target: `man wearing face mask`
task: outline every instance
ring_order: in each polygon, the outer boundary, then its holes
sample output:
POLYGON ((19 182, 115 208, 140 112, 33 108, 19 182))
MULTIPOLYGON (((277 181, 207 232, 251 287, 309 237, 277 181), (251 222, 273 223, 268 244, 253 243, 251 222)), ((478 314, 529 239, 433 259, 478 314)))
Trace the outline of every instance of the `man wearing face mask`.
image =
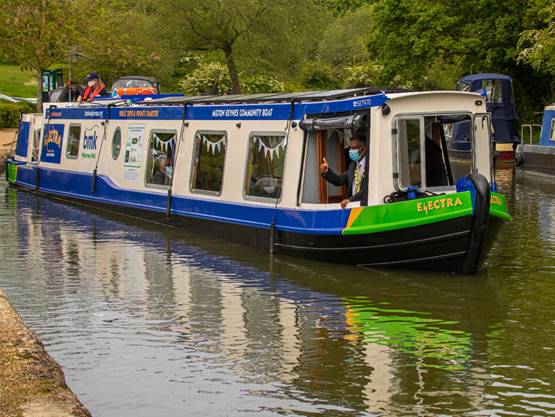
POLYGON ((79 96, 78 99, 79 102, 83 101, 88 102, 92 101, 93 98, 97 96, 104 96, 108 95, 106 88, 104 84, 99 77, 96 72, 92 72, 86 76, 88 85, 83 94, 83 96, 79 96))
POLYGON ((336 186, 347 186, 348 198, 341 201, 340 206, 344 209, 350 201, 363 201, 367 195, 368 191, 368 182, 366 178, 366 151, 365 140, 359 136, 353 136, 350 140, 349 156, 351 161, 346 171, 339 175, 335 173, 329 168, 327 161, 325 157, 320 167, 322 175, 327 181, 336 186))

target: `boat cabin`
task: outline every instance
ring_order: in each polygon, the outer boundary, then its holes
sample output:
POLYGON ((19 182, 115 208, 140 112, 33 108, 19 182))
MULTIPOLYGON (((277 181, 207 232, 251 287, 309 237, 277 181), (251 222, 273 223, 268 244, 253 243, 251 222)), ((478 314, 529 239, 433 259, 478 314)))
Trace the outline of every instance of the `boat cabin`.
POLYGON ((555 175, 555 103, 545 107, 541 127, 539 142, 538 144, 520 144, 517 149, 516 156, 516 163, 519 168, 528 171, 551 176, 555 175))
POLYGON ((119 188, 162 194, 172 185, 172 194, 214 200, 294 207, 335 206, 349 195, 347 187, 332 185, 322 177, 320 166, 325 157, 334 173, 343 173, 351 162, 348 155, 350 137, 357 136, 366 140, 368 192, 363 201, 355 201, 352 205, 382 204, 386 196, 414 187, 421 192, 447 192, 456 190, 456 180, 473 170, 491 178, 488 146, 489 120, 482 97, 475 94, 447 92, 365 94, 365 90, 342 90, 331 92, 236 96, 155 98, 134 105, 104 99, 95 104, 45 106, 45 114, 23 115, 16 160, 39 164, 44 168, 90 174, 94 170, 119 188), (476 149, 474 165, 459 172, 452 166, 447 151, 446 136, 461 121, 475 125, 473 141, 476 149), (37 148, 42 129, 45 135, 41 148, 37 148))

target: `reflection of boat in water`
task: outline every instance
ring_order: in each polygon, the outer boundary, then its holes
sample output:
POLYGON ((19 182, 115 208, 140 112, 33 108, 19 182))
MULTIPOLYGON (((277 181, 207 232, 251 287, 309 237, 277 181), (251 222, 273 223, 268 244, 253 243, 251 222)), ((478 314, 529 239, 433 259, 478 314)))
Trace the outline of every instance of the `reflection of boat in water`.
POLYGON ((555 175, 555 103, 546 107, 544 111, 539 142, 538 144, 521 144, 517 149, 517 155, 516 159, 519 169, 535 173, 550 175, 555 175))
MULTIPOLYGON (((231 245, 225 241, 201 239, 198 235, 146 223, 140 225, 126 217, 104 215, 9 190, 8 197, 17 213, 18 231, 16 239, 21 255, 36 259, 34 277, 24 277, 20 282, 41 295, 43 286, 54 289, 57 275, 68 281, 72 293, 80 293, 84 287, 101 292, 103 300, 114 300, 119 311, 128 308, 131 314, 161 323, 163 332, 176 333, 176 344, 194 352, 223 353, 229 362, 218 364, 246 378, 254 372, 266 384, 277 379, 280 383, 272 388, 301 399, 314 397, 324 410, 327 404, 340 404, 345 407, 403 416, 413 406, 412 399, 405 406, 397 395, 399 391, 408 392, 416 385, 420 391, 435 391, 438 386, 455 391, 464 408, 484 401, 479 390, 472 388, 477 364, 473 360, 474 351, 484 344, 485 335, 500 318, 495 293, 485 280, 449 279, 414 273, 377 272, 371 275, 354 267, 320 263, 294 258, 276 256, 269 266, 268 258, 256 257, 239 245, 231 245), (54 254, 57 260, 53 269, 46 263, 54 254)), ((86 303, 89 292, 83 291, 82 303, 86 303)), ((424 409, 434 404, 434 400, 420 405, 424 409)))
MULTIPOLYGON (((520 141, 518 134, 518 119, 513 98, 512 78, 503 74, 473 74, 465 76, 458 81, 456 89, 460 91, 466 91, 481 92, 485 97, 487 110, 491 115, 491 120, 493 131, 492 139, 495 144, 496 160, 501 161, 513 161, 516 147, 520 141)), ((456 159, 471 159, 472 139, 472 130, 469 121, 463 121, 454 126, 448 144, 449 153, 456 159)))
POLYGON ((475 274, 484 258, 485 241, 494 238, 499 225, 510 219, 504 197, 496 191, 490 148, 490 123, 482 96, 463 92, 388 93, 367 89, 322 92, 235 96, 155 98, 130 105, 120 101, 45 107, 45 115, 25 115, 22 120, 15 159, 9 162, 8 179, 12 185, 67 200, 76 200, 89 205, 103 205, 126 214, 140 212, 142 216, 197 227, 204 233, 213 232, 263 249, 342 263, 475 274), (338 203, 349 196, 346 186, 330 187, 320 175, 319 163, 326 157, 335 171, 345 171, 345 144, 353 134, 368 137, 368 159, 358 186, 360 201, 352 201, 343 210, 338 203), (446 150, 445 130, 464 120, 473 126, 473 165, 459 177, 454 177, 446 150), (42 130, 42 146, 37 140, 42 130))

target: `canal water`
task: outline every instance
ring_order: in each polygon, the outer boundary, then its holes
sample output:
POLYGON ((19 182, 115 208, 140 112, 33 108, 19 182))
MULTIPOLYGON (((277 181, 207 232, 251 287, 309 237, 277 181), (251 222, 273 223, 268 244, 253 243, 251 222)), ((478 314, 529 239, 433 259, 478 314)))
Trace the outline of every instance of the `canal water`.
POLYGON ((7 188, 5 182, 0 182, 0 285, 27 324, 37 333, 51 355, 63 366, 69 386, 96 417, 180 416, 365 416, 437 415, 446 416, 555 415, 555 186, 552 180, 521 177, 508 168, 497 173, 501 190, 507 194, 515 221, 503 229, 480 275, 471 277, 383 270, 367 270, 266 254, 201 235, 63 203, 7 188))

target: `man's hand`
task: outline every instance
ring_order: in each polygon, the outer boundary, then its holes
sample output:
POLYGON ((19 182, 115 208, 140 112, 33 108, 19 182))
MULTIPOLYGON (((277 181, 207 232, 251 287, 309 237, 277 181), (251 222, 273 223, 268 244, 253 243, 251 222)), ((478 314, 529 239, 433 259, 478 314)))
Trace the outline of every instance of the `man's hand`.
POLYGON ((322 165, 321 163, 320 168, 322 173, 326 173, 327 172, 329 168, 328 163, 325 157, 323 159, 322 165))
POLYGON ((349 199, 345 199, 340 202, 340 204, 341 208, 345 209, 347 205, 348 205, 350 201, 349 199))

